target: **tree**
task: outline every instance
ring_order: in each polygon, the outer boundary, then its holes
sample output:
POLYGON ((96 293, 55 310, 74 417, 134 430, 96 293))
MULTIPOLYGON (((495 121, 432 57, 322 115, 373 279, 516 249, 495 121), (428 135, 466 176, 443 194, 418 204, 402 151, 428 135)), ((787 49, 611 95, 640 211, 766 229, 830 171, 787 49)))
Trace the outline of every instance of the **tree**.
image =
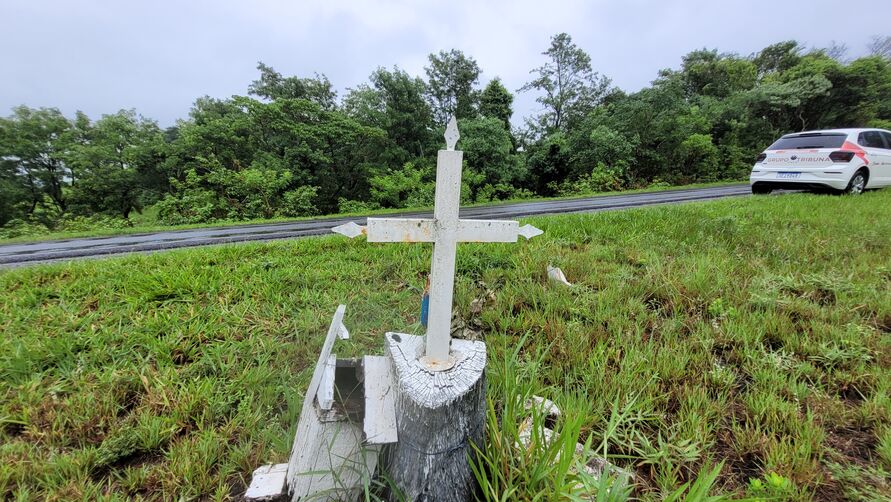
POLYGON ((66 163, 77 176, 72 175, 71 203, 75 212, 86 214, 95 213, 107 213, 127 219, 132 211, 141 211, 144 203, 155 199, 159 194, 150 192, 160 185, 166 185, 161 169, 165 154, 165 144, 162 132, 155 122, 139 116, 132 110, 122 110, 115 114, 105 115, 92 125, 86 116, 79 113, 70 134, 68 148, 65 154, 66 163))
POLYGON ((536 99, 547 109, 531 125, 543 132, 566 131, 585 117, 607 93, 611 81, 592 70, 590 56, 574 44, 569 34, 561 33, 552 37, 549 49, 541 54, 548 57, 550 61, 530 72, 538 76, 522 87, 519 92, 534 90, 545 93, 536 99))
POLYGON ((363 124, 385 130, 390 141, 384 160, 392 167, 400 166, 429 152, 435 151, 432 132, 432 112, 424 97, 426 89, 424 82, 420 79, 409 75, 395 66, 392 71, 382 68, 375 70, 370 77, 371 86, 363 85, 350 91, 344 101, 344 109, 349 116, 363 124))
POLYGON ((510 120, 513 113, 512 107, 513 97, 497 77, 487 84, 480 97, 480 103, 479 110, 481 116, 498 119, 503 123, 506 130, 510 131, 511 127, 510 120))
POLYGON ((725 98, 734 93, 752 88, 755 84, 757 76, 757 66, 750 61, 738 57, 732 54, 721 55, 715 50, 703 50, 692 51, 683 57, 680 76, 685 85, 687 97, 692 97, 698 95, 725 98))
POLYGON ((481 189, 488 185, 493 192, 484 199, 500 198, 496 192, 510 192, 509 185, 522 180, 523 176, 518 163, 518 158, 514 155, 512 138, 499 119, 487 117, 465 119, 458 122, 461 133, 460 147, 464 152, 464 158, 471 175, 468 179, 479 179, 469 184, 472 199, 476 200, 481 189))
POLYGON ((476 61, 472 58, 466 56, 459 50, 453 49, 449 52, 441 51, 437 54, 430 54, 428 58, 430 65, 424 68, 428 78, 427 87, 427 95, 432 109, 435 122, 443 127, 453 114, 457 119, 470 118, 476 116, 476 106, 479 98, 478 93, 474 88, 478 82, 481 71, 476 61))
POLYGON ((881 57, 891 61, 891 35, 887 36, 873 36, 867 46, 869 55, 881 57))
POLYGON ((272 100, 289 99, 306 99, 315 103, 325 110, 332 110, 336 108, 336 93, 327 77, 316 73, 314 78, 300 78, 295 76, 283 77, 281 73, 277 72, 271 67, 259 61, 257 68, 260 72, 260 79, 253 81, 249 87, 249 94, 272 100))
POLYGON ((307 99, 283 99, 265 102, 237 95, 228 101, 200 99, 192 113, 193 121, 181 123, 178 137, 171 146, 172 157, 168 164, 177 167, 173 193, 160 203, 162 217, 169 222, 194 222, 308 214, 336 210, 339 198, 367 200, 369 193, 368 180, 380 170, 380 156, 385 138, 385 131, 363 125, 337 110, 330 111, 307 99))
POLYGON ((825 55, 839 62, 843 63, 847 61, 847 57, 849 50, 848 46, 844 43, 833 40, 827 48, 820 49, 825 55))
POLYGON ((62 140, 71 127, 71 123, 55 108, 32 109, 25 106, 20 106, 13 109, 13 115, 4 121, 2 146, 3 150, 0 156, 9 171, 14 172, 22 181, 21 185, 28 194, 26 214, 33 215, 38 205, 43 205, 47 198, 63 213, 67 208, 67 199, 64 188, 70 175, 70 171, 64 161, 65 148, 62 140))
POLYGON ((752 60, 757 67, 759 76, 764 76, 773 73, 783 72, 793 67, 800 61, 802 48, 797 41, 790 40, 771 45, 765 48, 756 55, 752 60))

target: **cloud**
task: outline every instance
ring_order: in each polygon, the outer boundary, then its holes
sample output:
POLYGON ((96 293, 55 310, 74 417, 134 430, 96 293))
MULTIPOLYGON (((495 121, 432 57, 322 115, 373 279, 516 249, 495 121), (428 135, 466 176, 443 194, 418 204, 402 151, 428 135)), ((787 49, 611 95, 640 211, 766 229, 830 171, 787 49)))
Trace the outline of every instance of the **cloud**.
MULTIPOLYGON (((608 76, 619 86, 632 91, 648 84, 661 68, 678 66, 682 54, 704 46, 747 55, 775 41, 794 38, 815 46, 825 46, 832 40, 846 43, 856 56, 872 34, 888 34, 891 2, 853 1, 842 7, 834 0, 667 1, 489 1, 415 2, 402 0, 380 1, 215 1, 177 2, 166 0, 151 2, 8 0, 0 6, 3 77, 0 81, 0 106, 4 111, 18 104, 60 107, 66 114, 81 109, 93 117, 129 107, 168 126, 185 115, 194 99, 203 95, 222 97, 245 93, 260 59, 286 74, 325 73, 340 90, 360 84, 376 67, 396 65, 421 76, 429 53, 456 48, 477 59, 484 72, 483 83, 498 75, 514 91, 529 79, 529 70, 541 64, 551 35, 565 30, 591 55, 595 69, 608 76), (837 22, 850 12, 870 12, 849 22, 837 22)), ((537 110, 533 95, 518 95, 515 108, 519 117, 537 110)))

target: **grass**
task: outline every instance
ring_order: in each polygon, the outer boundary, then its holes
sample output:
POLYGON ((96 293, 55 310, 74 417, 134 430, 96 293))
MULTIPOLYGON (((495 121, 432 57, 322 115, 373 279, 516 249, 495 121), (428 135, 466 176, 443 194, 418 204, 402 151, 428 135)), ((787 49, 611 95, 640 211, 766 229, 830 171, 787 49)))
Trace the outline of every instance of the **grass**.
MULTIPOLYGON (((458 253, 457 312, 466 325, 480 330, 489 347, 489 438, 474 469, 486 485, 485 500, 561 498, 599 490, 601 500, 624 500, 628 492, 584 475, 567 454, 578 440, 637 476, 629 496, 646 500, 739 497, 876 500, 891 495, 891 190, 850 197, 798 194, 529 219, 547 233, 526 244, 463 244, 458 253), (552 400, 564 411, 555 428, 558 440, 525 450, 517 446, 517 425, 526 414, 518 404, 534 393, 552 400), (561 267, 575 287, 565 288, 547 282, 547 264, 561 267), (475 298, 484 304, 482 311, 469 308, 475 298)), ((418 332, 419 299, 430 257, 429 245, 374 244, 335 237, 227 246, 31 267, 0 272, 0 496, 9 499, 237 499, 257 465, 286 461, 304 389, 336 304, 346 302, 350 341, 338 341, 334 351, 341 357, 381 352, 383 331, 418 332)))
MULTIPOLYGON (((432 210, 432 207, 422 207, 395 209, 381 209, 357 213, 339 213, 320 216, 290 218, 284 217, 278 218, 213 222, 209 223, 174 225, 159 224, 156 207, 150 206, 141 213, 133 214, 130 220, 133 226, 120 228, 97 227, 86 230, 70 231, 49 231, 43 234, 22 236, 11 238, 0 238, 0 245, 55 240, 137 234, 203 228, 211 228, 263 224, 284 223, 314 219, 401 213, 432 210)), ((598 196, 639 193, 723 186, 738 183, 738 181, 701 183, 679 186, 655 185, 648 188, 561 197, 537 197, 529 199, 515 199, 486 203, 471 204, 465 207, 494 206, 512 203, 554 200, 566 200, 598 196)))

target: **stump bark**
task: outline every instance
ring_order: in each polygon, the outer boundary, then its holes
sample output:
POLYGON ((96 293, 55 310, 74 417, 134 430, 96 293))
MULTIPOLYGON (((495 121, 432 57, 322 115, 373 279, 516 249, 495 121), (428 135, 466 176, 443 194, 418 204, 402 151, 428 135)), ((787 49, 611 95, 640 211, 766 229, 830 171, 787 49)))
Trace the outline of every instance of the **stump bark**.
POLYGON ((398 442, 387 447, 384 453, 384 463, 388 475, 406 498, 412 501, 464 501, 472 499, 477 487, 469 462, 474 454, 473 443, 481 448, 485 437, 486 414, 485 397, 485 376, 486 348, 483 342, 452 339, 451 353, 455 365, 444 371, 432 371, 418 360, 424 353, 424 337, 395 333, 387 333, 385 339, 394 382, 398 442))

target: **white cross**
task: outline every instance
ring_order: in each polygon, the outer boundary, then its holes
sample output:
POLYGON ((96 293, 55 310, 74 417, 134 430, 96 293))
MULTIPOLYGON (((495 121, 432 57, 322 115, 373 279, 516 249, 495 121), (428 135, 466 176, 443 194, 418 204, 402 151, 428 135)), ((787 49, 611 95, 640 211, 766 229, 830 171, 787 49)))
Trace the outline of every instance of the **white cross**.
POLYGON ((433 219, 411 218, 369 218, 365 228, 352 222, 333 228, 333 232, 352 238, 365 233, 369 242, 434 242, 431 270, 429 310, 425 363, 432 369, 446 370, 453 365, 450 359, 450 333, 457 242, 516 242, 519 236, 529 239, 544 232, 528 224, 521 227, 517 221, 491 220, 459 220, 459 211, 463 152, 453 150, 459 137, 456 121, 452 116, 445 133, 447 149, 438 152, 433 219))

